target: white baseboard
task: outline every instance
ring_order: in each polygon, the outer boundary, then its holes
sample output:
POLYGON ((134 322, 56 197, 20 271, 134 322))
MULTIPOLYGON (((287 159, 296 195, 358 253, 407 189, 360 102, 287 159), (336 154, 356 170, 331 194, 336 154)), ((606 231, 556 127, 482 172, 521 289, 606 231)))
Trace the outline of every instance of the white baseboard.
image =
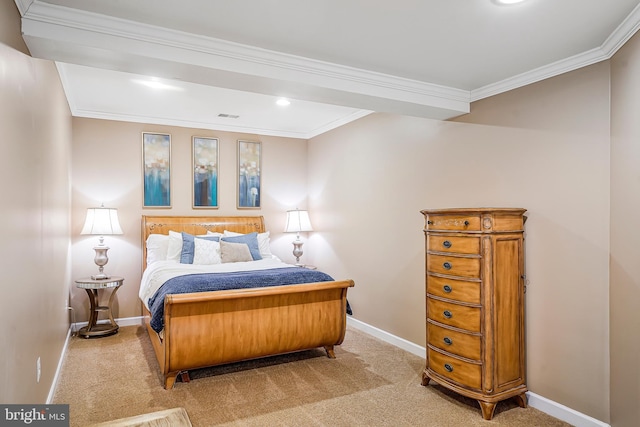
MULTIPOLYGON (((538 395, 527 391, 528 405, 558 419, 566 422, 576 427, 610 427, 610 425, 551 400, 538 395)), ((347 316, 347 324, 352 327, 382 340, 420 357, 426 358, 426 348, 420 346, 375 327, 358 320, 350 316, 347 316)))
POLYGON ((143 325, 144 323, 144 317, 142 316, 136 316, 138 317, 134 317, 122 318, 116 319, 116 323, 120 326, 134 326, 143 325))
POLYGON ((426 349, 405 339, 401 338, 382 330, 347 315, 347 324, 357 329, 369 334, 386 342, 402 349, 420 357, 426 358, 426 349))
POLYGON ((527 392, 528 402, 529 406, 533 407, 552 416, 577 427, 610 427, 610 425, 601 421, 584 414, 551 400, 531 392, 527 392))
MULTIPOLYGON (((141 316, 135 317, 121 318, 115 319, 116 323, 120 326, 135 326, 144 324, 144 318, 141 316)), ((85 322, 76 322, 71 325, 71 329, 74 333, 78 331, 81 327, 87 326, 88 322, 84 321, 85 322)), ((109 323, 109 320, 105 319, 102 319, 97 322, 99 324, 109 323)))
POLYGON ((54 376, 52 382, 49 393, 47 397, 46 404, 50 404, 52 403, 55 391, 61 370, 66 354, 69 342, 72 335, 72 331, 69 327, 66 337, 60 356, 54 376))

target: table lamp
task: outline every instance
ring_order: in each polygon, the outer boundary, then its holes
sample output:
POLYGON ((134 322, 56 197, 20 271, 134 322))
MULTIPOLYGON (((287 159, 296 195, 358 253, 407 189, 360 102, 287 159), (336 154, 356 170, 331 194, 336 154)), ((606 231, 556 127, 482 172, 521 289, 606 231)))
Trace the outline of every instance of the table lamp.
POLYGON ((104 245, 104 235, 110 235, 123 234, 118 220, 117 209, 111 208, 105 208, 103 204, 100 208, 88 208, 85 223, 80 235, 99 235, 99 245, 94 247, 95 253, 94 263, 99 266, 99 273, 90 277, 95 280, 101 280, 111 278, 104 271, 104 267, 108 262, 107 250, 110 248, 104 245))
POLYGON ((302 247, 303 243, 300 239, 299 233, 303 231, 313 231, 310 221, 308 213, 306 210, 301 210, 298 209, 287 211, 287 220, 284 232, 296 232, 296 239, 292 242, 294 247, 293 254, 296 258, 296 265, 301 267, 299 260, 303 253, 302 247))

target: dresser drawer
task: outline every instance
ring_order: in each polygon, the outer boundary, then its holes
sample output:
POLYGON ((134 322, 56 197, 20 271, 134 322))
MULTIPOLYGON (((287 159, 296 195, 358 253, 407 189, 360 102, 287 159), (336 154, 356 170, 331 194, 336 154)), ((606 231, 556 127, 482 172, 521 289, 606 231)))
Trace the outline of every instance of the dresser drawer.
POLYGON ((427 328, 428 344, 450 353, 470 359, 476 360, 480 360, 481 356, 481 336, 468 334, 444 328, 427 322, 427 328))
POLYGON ((458 215, 454 214, 436 215, 429 214, 425 224, 427 231, 439 230, 448 231, 446 230, 459 231, 481 231, 481 222, 480 215, 463 215, 465 214, 458 215))
POLYGON ((440 353, 430 348, 428 350, 428 368, 450 380, 474 389, 481 390, 481 379, 482 365, 463 361, 440 353))
POLYGON ((427 297, 427 314, 428 318, 435 321, 446 325, 455 327, 473 332, 481 332, 481 311, 480 307, 469 307, 437 300, 427 297))
POLYGON ((427 293, 431 295, 437 296, 463 302, 475 304, 480 304, 481 300, 481 282, 475 282, 458 280, 429 275, 427 278, 427 293))
POLYGON ((480 254, 480 237, 463 237, 453 236, 429 235, 427 247, 431 251, 446 252, 464 254, 480 254))
POLYGON ((476 258, 456 257, 452 256, 429 254, 427 261, 427 271, 432 272, 455 276, 475 278, 479 278, 480 274, 481 258, 476 258))

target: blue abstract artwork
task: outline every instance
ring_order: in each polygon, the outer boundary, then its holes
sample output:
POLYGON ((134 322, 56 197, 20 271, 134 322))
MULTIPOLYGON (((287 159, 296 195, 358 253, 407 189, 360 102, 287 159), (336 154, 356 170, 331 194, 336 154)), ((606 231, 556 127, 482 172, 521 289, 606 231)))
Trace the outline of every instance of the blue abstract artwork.
POLYGON ((260 208, 261 190, 261 142, 238 141, 238 208, 260 208))
POLYGON ((166 208, 171 207, 170 178, 171 138, 169 134, 165 134, 143 133, 143 173, 144 185, 143 193, 144 203, 143 207, 148 208, 166 208))
POLYGON ((193 137, 193 145, 192 149, 193 155, 193 208, 218 208, 218 140, 213 138, 197 137, 193 137))

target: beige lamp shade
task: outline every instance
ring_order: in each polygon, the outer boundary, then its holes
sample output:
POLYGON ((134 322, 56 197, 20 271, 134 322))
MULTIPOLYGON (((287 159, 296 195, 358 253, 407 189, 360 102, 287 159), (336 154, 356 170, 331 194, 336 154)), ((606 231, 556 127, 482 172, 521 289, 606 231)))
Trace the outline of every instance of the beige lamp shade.
POLYGON ((297 210, 293 210, 287 211, 287 219, 285 228, 285 232, 294 232, 309 231, 313 231, 310 221, 308 211, 304 210, 297 210))
POLYGON ((88 207, 84 226, 81 232, 82 235, 109 235, 124 234, 120 226, 118 218, 117 209, 111 208, 100 207, 98 208, 89 208, 88 207))
POLYGON ((106 208, 103 206, 98 208, 88 208, 84 226, 81 232, 82 235, 99 235, 99 245, 94 247, 95 253, 94 261, 99 268, 99 273, 90 277, 95 280, 105 280, 111 277, 104 273, 104 267, 108 262, 107 252, 109 248, 104 243, 104 235, 124 234, 120 226, 117 213, 117 209, 111 208, 106 208))

